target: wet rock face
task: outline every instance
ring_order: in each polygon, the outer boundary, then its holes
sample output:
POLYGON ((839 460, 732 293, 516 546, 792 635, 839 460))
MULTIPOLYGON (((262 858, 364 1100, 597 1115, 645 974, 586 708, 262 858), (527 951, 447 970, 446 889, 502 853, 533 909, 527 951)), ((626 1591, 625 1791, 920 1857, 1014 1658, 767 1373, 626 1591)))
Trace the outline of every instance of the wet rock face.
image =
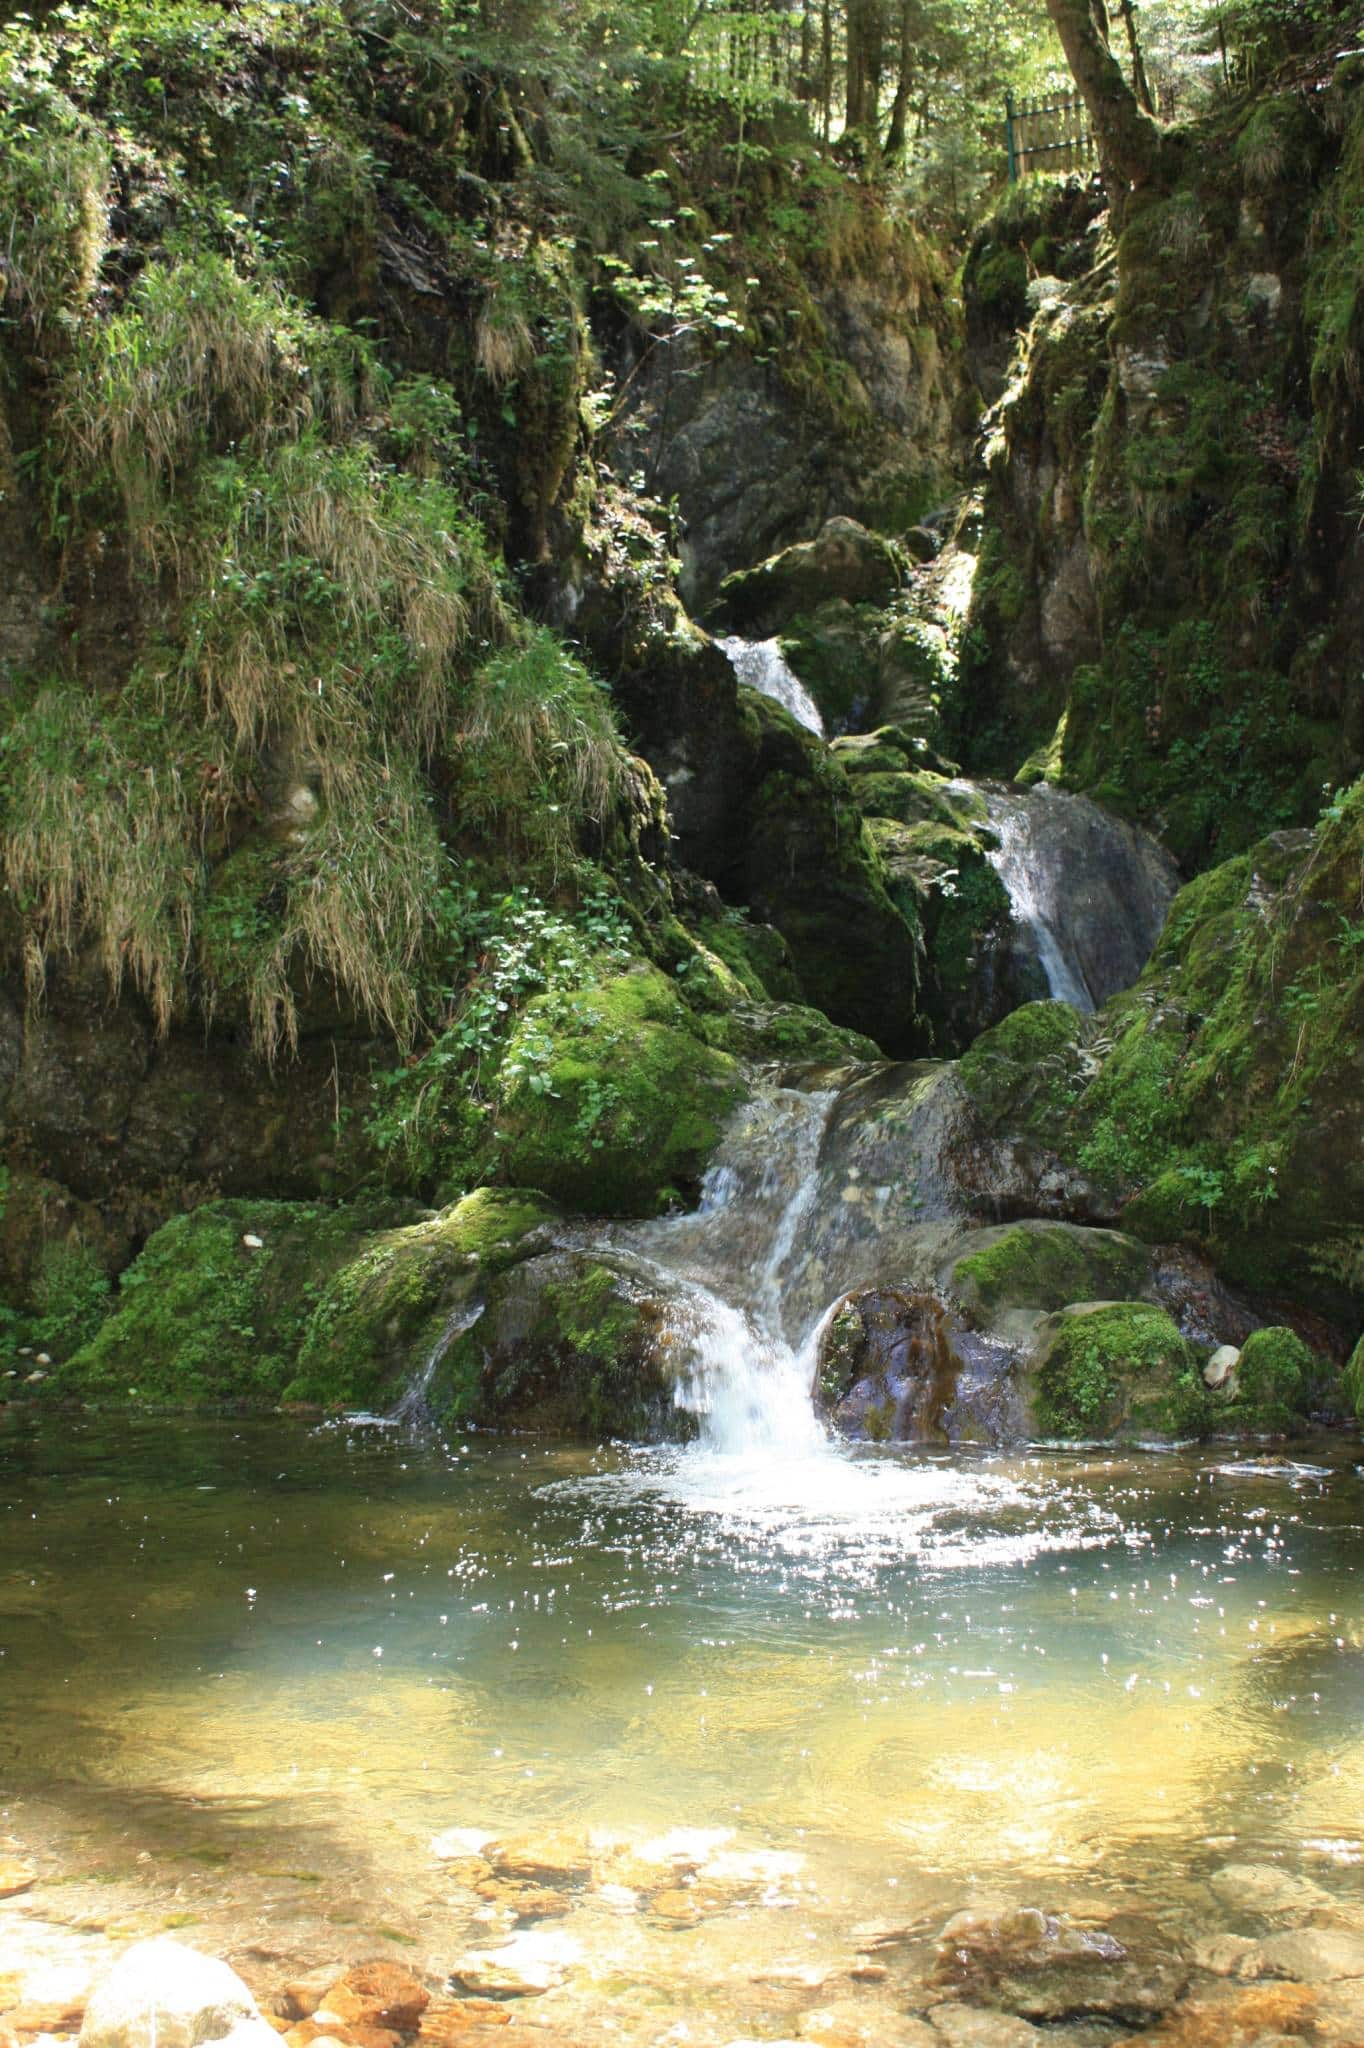
POLYGON ((1041 969, 1049 996, 1093 1010, 1137 980, 1154 949, 1180 881, 1176 863, 1151 835, 1103 810, 1087 799, 1041 785, 1026 792, 987 784, 984 792, 990 820, 1000 842, 989 856, 1009 893, 1013 922, 1012 948, 1020 959, 1012 980, 1019 986, 1030 963, 1041 969))
POLYGON ((913 1443, 1000 1442, 1022 1434, 1022 1414, 1011 1384, 1012 1351, 1006 1344, 971 1329, 936 1295, 872 1288, 848 1297, 834 1315, 824 1336, 817 1376, 817 1395, 836 1431, 855 1440, 913 1443))
POLYGON ((848 372, 848 390, 860 400, 861 423, 818 416, 766 368, 747 362, 737 350, 706 363, 677 354, 670 367, 661 354, 636 384, 636 406, 657 433, 666 403, 666 431, 657 438, 658 466, 650 487, 663 499, 676 498, 684 527, 682 589, 689 606, 703 607, 736 563, 755 562, 808 535, 833 514, 846 513, 873 522, 905 523, 940 494, 939 480, 950 473, 958 437, 956 417, 963 382, 959 354, 938 344, 939 310, 902 305, 887 273, 871 279, 843 276, 820 297, 835 352, 848 372))
POLYGON ((612 1436, 654 1441, 688 1437, 695 1427, 674 1401, 676 1375, 684 1350, 680 1329, 663 1296, 609 1251, 554 1250, 513 1267, 490 1283, 482 1315, 452 1346, 431 1393, 433 1410, 499 1426, 516 1426, 587 1437, 612 1436))

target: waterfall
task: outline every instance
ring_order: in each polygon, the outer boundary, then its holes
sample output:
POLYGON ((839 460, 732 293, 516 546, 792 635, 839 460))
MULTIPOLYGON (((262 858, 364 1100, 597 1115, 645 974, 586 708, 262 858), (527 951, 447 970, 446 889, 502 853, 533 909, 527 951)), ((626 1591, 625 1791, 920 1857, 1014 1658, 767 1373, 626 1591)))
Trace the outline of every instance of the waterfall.
POLYGON ((752 642, 733 635, 715 642, 729 659, 741 683, 779 702, 806 728, 822 738, 825 730, 819 709, 805 687, 786 662, 776 639, 752 642))
POLYGON ((428 1354, 417 1377, 406 1389, 388 1417, 392 1422, 421 1425, 430 1419, 427 1399, 435 1374, 454 1342, 477 1322, 482 1313, 482 1303, 470 1306, 467 1302, 460 1304, 453 1310, 428 1354))
POLYGON ((1109 814, 1087 798, 1041 785, 1025 790, 1000 785, 959 783, 952 786, 982 793, 999 844, 988 854, 1005 887, 1023 947, 1041 969, 1050 995, 1088 1013, 1137 980, 1156 942, 1180 878, 1174 862, 1148 833, 1109 814))
POLYGON ((703 1446, 736 1458, 818 1455, 828 1445, 814 1412, 810 1396, 824 1311, 811 1312, 795 1282, 810 1253, 811 1217, 821 1193, 818 1159, 836 1099, 833 1093, 776 1089, 757 1100, 733 1127, 703 1183, 700 1207, 691 1215, 614 1229, 610 1244, 671 1296, 670 1322, 685 1350, 676 1402, 697 1418, 703 1446))

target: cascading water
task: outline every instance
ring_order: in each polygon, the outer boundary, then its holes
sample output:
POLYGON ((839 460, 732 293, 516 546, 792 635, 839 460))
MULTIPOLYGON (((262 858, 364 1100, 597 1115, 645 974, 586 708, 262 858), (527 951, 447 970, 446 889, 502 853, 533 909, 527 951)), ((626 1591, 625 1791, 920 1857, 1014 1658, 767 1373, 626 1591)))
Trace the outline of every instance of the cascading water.
POLYGON ((1087 798, 1041 785, 1028 789, 958 783, 961 790, 980 790, 999 844, 988 854, 1008 893, 1022 945, 1043 973, 1049 994, 1089 1013, 1136 980, 1155 945, 1180 877, 1173 861, 1150 835, 1102 810, 1087 798))
POLYGON ((696 1416, 705 1448, 735 1458, 819 1455, 828 1441, 813 1412, 810 1395, 821 1316, 812 1317, 796 1301, 791 1271, 803 1256, 802 1231, 819 1196, 818 1156, 836 1096, 778 1088, 758 1101, 735 1126, 703 1183, 701 1203, 695 1213, 650 1224, 620 1227, 611 1234, 611 1246, 670 1298, 670 1321, 686 1354, 677 1389, 677 1404, 696 1416))
POLYGON ((461 1303, 451 1314, 413 1382, 406 1389, 388 1418, 392 1423, 420 1425, 429 1421, 428 1395, 436 1373, 453 1343, 479 1320, 482 1313, 482 1304, 461 1303))
POLYGON ((820 711, 807 690, 786 662, 776 639, 755 642, 729 635, 715 642, 729 659, 741 683, 779 702, 806 728, 822 738, 825 730, 820 711))
POLYGON ((653 1301, 663 1317, 676 1370, 678 1404, 696 1417, 703 1450, 752 1465, 830 1456, 829 1438, 814 1411, 812 1392, 824 1328, 846 1293, 882 1283, 930 1289, 961 1229, 961 1202, 942 1163, 959 1097, 948 1068, 928 1063, 915 1067, 870 1068, 839 1091, 775 1087, 759 1094, 733 1123, 703 1184, 701 1205, 691 1214, 560 1239, 612 1265, 630 1290, 653 1301))

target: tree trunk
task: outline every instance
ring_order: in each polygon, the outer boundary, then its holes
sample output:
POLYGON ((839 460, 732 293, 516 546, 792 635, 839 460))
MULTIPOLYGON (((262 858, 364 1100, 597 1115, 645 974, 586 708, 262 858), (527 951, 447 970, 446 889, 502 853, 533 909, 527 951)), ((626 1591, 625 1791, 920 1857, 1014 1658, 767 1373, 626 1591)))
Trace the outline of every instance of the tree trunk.
POLYGON ((847 54, 845 119, 849 135, 860 135, 874 151, 878 137, 879 105, 883 57, 884 27, 883 0, 848 0, 846 16, 847 54))
POLYGON ((1073 77, 1086 105, 1110 199, 1119 214, 1127 191, 1161 181, 1170 171, 1175 146, 1137 102, 1118 65, 1099 34, 1089 0, 1046 0, 1046 5, 1061 42, 1073 77))
POLYGON ((1133 88, 1139 104, 1147 114, 1154 115, 1155 105, 1138 37, 1133 0, 1119 0, 1120 9, 1122 13, 1132 60, 1133 88))
POLYGON ((906 144, 909 101, 915 71, 912 29, 915 0, 901 0, 898 68, 895 94, 892 106, 884 153, 893 162, 902 157, 906 144))

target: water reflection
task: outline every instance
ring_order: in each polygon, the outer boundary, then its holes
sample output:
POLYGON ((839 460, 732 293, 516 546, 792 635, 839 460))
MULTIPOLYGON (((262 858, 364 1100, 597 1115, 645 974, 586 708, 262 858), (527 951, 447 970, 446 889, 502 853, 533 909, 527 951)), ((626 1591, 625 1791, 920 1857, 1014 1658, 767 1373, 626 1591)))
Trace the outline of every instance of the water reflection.
MULTIPOLYGON (((509 1444, 426 1445, 401 1432, 270 1424, 44 1428, 11 1424, 0 1444, 0 1717, 6 1787, 86 1860, 146 1835, 160 1859, 205 1857, 206 1882, 265 1888, 277 1940, 376 1911, 415 1932, 439 1909, 448 1942, 453 1893, 429 1853, 432 1834, 460 1826, 495 1834, 564 1826, 636 1845, 680 1827, 723 1831, 737 1852, 785 1855, 802 1938, 845 1954, 856 1926, 887 1907, 949 1910, 982 1885, 1043 1892, 1081 1881, 1135 1899, 1197 1884, 1234 1838, 1241 1858, 1283 1853, 1354 1885, 1364 1790, 1364 1655, 1359 1588, 1364 1492, 1355 1464, 1331 1449, 1298 1468, 1214 1464, 1189 1456, 947 1459, 880 1452, 760 1464, 695 1453, 587 1453, 509 1444)), ((622 1941, 608 1887, 589 1902, 605 1943, 622 1941)), ((695 1935, 714 1963, 739 1936, 718 1923, 695 1935)), ((644 1970, 648 1930, 630 1933, 644 1970)))

